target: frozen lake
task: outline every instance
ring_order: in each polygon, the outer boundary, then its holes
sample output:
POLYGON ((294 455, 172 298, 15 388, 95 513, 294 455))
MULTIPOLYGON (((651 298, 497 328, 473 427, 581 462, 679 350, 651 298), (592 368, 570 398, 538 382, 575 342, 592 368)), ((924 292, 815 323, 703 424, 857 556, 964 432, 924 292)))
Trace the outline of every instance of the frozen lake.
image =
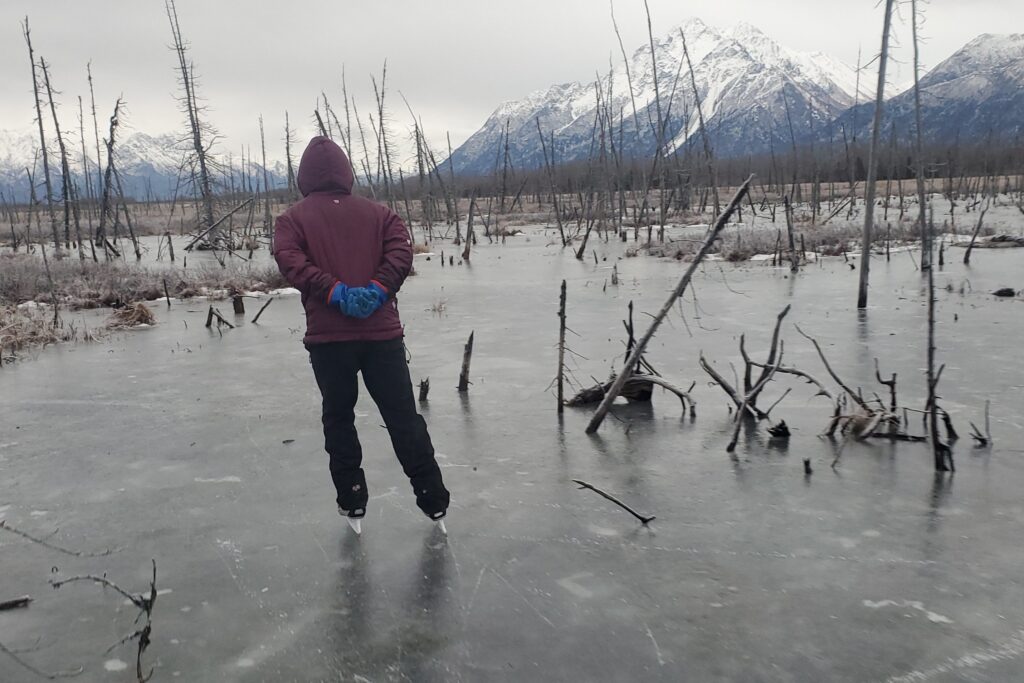
MULTIPOLYGON (((819 438, 832 405, 794 378, 780 378, 766 389, 762 406, 794 388, 772 415, 795 430, 787 447, 770 443, 762 425, 727 455, 731 423, 725 395, 697 366, 700 349, 730 379, 741 332, 754 359, 763 360, 778 311, 793 304, 783 329, 786 363, 827 378, 814 349, 791 325, 818 337, 837 372, 849 383, 885 395, 873 377, 876 356, 884 374, 898 373, 901 402, 920 409, 924 402, 925 308, 921 277, 907 252, 873 261, 871 307, 863 318, 855 309, 856 274, 839 257, 809 266, 795 278, 766 264, 706 263, 686 300, 654 338, 648 358, 667 378, 685 387, 696 379, 697 417, 681 419, 679 401, 657 390, 652 405, 619 407, 594 439, 583 434, 591 409, 568 409, 560 423, 548 385, 556 372, 558 284, 568 279, 570 346, 578 355, 572 371, 585 384, 603 378, 622 361, 626 304, 635 301, 640 332, 686 266, 646 257, 618 260, 620 286, 604 285, 626 244, 592 241, 601 262, 574 260, 549 233, 478 246, 469 265, 450 267, 421 255, 400 299, 414 380, 431 377, 430 402, 424 409, 453 498, 446 541, 419 512, 366 392, 357 410, 371 499, 360 540, 336 514, 320 429, 319 398, 300 338, 304 320, 297 296, 274 301, 256 326, 248 322, 261 302, 249 301, 246 321, 222 334, 204 329, 205 302, 153 306, 161 324, 98 343, 52 348, 0 372, 0 513, 11 525, 80 551, 122 548, 106 558, 67 557, 7 534, 0 536, 1 600, 28 593, 37 599, 29 609, 0 613, 0 642, 12 648, 40 646, 22 657, 44 670, 86 667, 78 681, 133 680, 134 646, 103 652, 133 628, 134 607, 90 584, 48 588, 53 566, 61 576, 98 572, 137 592, 146 589, 152 557, 160 572, 149 661, 158 681, 488 681, 492 680, 811 681, 1007 681, 1024 679, 1024 481, 1023 302, 990 297, 999 286, 1024 287, 1024 251, 978 250, 968 270, 953 249, 937 281, 939 361, 947 364, 939 391, 962 436, 955 448, 957 474, 936 478, 926 445, 879 442, 847 445, 838 470, 829 469, 835 446, 819 438), (605 500, 570 483, 583 478, 657 518, 649 530, 605 500), (981 424, 985 401, 991 400, 994 449, 973 449, 967 421, 981 424), (463 399, 455 391, 464 341, 475 330, 471 393, 463 399), (815 474, 804 477, 802 459, 811 458, 815 474)), ((0 654, 0 681, 39 680, 0 654)))

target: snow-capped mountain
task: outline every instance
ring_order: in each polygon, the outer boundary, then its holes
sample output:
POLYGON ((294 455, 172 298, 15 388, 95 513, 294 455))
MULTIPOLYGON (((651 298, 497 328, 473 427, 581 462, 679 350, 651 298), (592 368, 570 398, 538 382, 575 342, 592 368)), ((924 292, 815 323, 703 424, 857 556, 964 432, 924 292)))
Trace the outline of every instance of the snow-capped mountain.
MULTIPOLYGON (((180 193, 189 194, 190 167, 181 168, 188 153, 187 145, 179 134, 150 135, 144 132, 135 132, 122 137, 115 146, 115 158, 125 194, 136 199, 154 198, 165 199, 173 195, 181 177, 180 193)), ((42 167, 37 130, 30 128, 18 131, 0 130, 0 190, 8 200, 25 201, 30 197, 26 168, 36 176, 37 194, 42 197, 42 167)), ((79 192, 85 195, 84 166, 95 180, 103 171, 97 171, 95 146, 86 141, 87 160, 83 164, 81 143, 76 141, 78 136, 65 136, 72 173, 79 184, 79 192)), ((238 158, 222 157, 213 178, 218 192, 243 186, 243 176, 238 158)), ((50 130, 47 130, 49 161, 55 196, 60 194, 60 163, 59 150, 50 130)), ((287 186, 286 173, 283 163, 276 162, 268 169, 271 189, 287 186)), ((248 171, 244 183, 254 188, 263 184, 263 170, 261 165, 247 160, 248 171)), ((105 165, 105 148, 101 156, 105 165)))
POLYGON ((684 53, 683 35, 693 68, 701 109, 718 154, 728 156, 765 148, 771 136, 781 145, 789 142, 788 122, 803 130, 810 119, 826 122, 854 104, 855 70, 826 55, 798 53, 776 43, 758 29, 743 22, 724 32, 693 18, 655 43, 653 64, 649 45, 640 46, 627 60, 595 83, 571 83, 554 86, 500 106, 482 127, 452 155, 456 171, 467 173, 488 173, 499 163, 498 150, 507 124, 511 161, 518 167, 537 167, 544 162, 536 121, 547 137, 554 133, 558 161, 580 160, 589 157, 599 96, 616 118, 612 137, 621 138, 626 156, 649 156, 658 142, 656 83, 661 94, 662 115, 667 122, 664 141, 669 150, 681 148, 699 134, 697 110, 684 53), (634 87, 631 98, 628 82, 631 78, 634 87))
MULTIPOLYGON (((1024 134, 1024 34, 999 35, 983 34, 970 42, 921 78, 922 130, 925 144, 984 139, 992 135, 994 139, 1012 140, 1024 134)), ((883 127, 887 132, 893 124, 899 137, 907 136, 914 128, 914 96, 912 88, 888 100, 884 112, 883 127)), ((859 135, 867 135, 873 105, 867 104, 844 114, 838 122, 850 127, 855 120, 859 135)))

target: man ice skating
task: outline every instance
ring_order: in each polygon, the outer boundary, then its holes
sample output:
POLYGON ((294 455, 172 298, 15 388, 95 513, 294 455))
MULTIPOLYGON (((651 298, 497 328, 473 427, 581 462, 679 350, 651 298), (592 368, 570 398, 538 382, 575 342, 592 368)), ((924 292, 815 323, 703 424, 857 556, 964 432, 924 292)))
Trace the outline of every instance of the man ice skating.
POLYGON ((322 420, 332 479, 336 489, 339 513, 347 517, 356 534, 361 532, 360 519, 365 515, 368 498, 361 448, 354 423, 359 373, 383 418, 397 456, 412 485, 418 507, 431 519, 442 524, 449 504, 449 493, 444 485, 425 422, 416 409, 395 296, 411 270, 413 255, 406 226, 396 213, 381 204, 351 194, 354 178, 349 159, 341 148, 327 137, 313 137, 301 158, 297 181, 303 198, 276 219, 274 255, 283 276, 300 291, 308 321, 304 341, 322 397, 322 420))

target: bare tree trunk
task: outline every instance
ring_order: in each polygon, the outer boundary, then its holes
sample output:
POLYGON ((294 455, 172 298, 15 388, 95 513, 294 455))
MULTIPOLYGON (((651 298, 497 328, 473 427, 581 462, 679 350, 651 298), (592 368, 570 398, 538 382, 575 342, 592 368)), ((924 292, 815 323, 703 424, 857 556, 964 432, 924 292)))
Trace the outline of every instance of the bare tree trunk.
POLYGON ((64 210, 65 248, 70 249, 70 225, 73 215, 76 228, 76 237, 80 261, 85 261, 85 256, 81 241, 81 234, 77 201, 75 197, 74 188, 66 146, 61 133, 51 86, 48 66, 42 57, 39 63, 43 73, 49 106, 53 120, 61 159, 62 195, 64 210))
POLYGON ((865 197, 865 218, 862 241, 861 263, 857 307, 863 309, 867 308, 872 233, 873 235, 874 209, 879 148, 884 102, 885 80, 891 22, 894 0, 885 0, 885 12, 879 66, 871 144, 869 150, 865 197))
POLYGON ((135 232, 132 220, 125 198, 121 181, 120 176, 113 161, 112 146, 111 144, 108 163, 113 172, 119 200, 133 246, 137 261, 141 261, 141 254, 140 245, 135 232))
POLYGON ((297 197, 298 193, 291 151, 291 146, 294 141, 290 127, 289 116, 286 109, 285 116, 286 120, 285 129, 285 144, 288 192, 293 199, 297 197))
MULTIPOLYGON (((92 208, 95 204, 95 196, 92 183, 92 176, 88 169, 88 158, 85 145, 84 136, 84 113, 82 99, 83 98, 79 97, 79 111, 80 137, 82 153, 82 168, 83 176, 86 186, 86 196, 89 206, 88 216, 92 216, 92 208)), ((94 262, 98 261, 94 242, 90 237, 89 242, 91 249, 91 254, 94 262)), ((80 221, 76 218, 76 235, 81 245, 82 239, 80 228, 80 221)), ((91 236, 91 224, 89 232, 91 236)), ((80 193, 78 197, 80 201, 80 193)))
POLYGON ((560 294, 559 318, 560 322, 559 329, 558 366, 557 386, 558 414, 561 415, 564 411, 564 402, 565 354, 566 322, 566 307, 567 291, 566 280, 562 280, 560 294))
POLYGON ((462 366, 459 379, 458 390, 459 393, 467 393, 470 383, 469 376, 471 359, 473 350, 475 332, 472 331, 464 348, 464 354, 462 366))
POLYGON ((799 269, 799 260, 796 253, 796 248, 793 227, 793 209, 788 196, 785 196, 784 202, 786 217, 791 267, 791 272, 796 273, 799 269))
POLYGON ((475 191, 471 193, 468 213, 465 244, 462 254, 462 259, 468 263, 470 259, 471 247, 475 239, 474 230, 473 228, 476 204, 476 198, 475 191))
POLYGON ((697 89, 693 67, 691 62, 685 36, 680 28, 680 33, 684 50, 684 54, 688 67, 691 83, 696 105, 709 176, 709 181, 713 194, 715 206, 715 218, 720 213, 721 208, 713 154, 706 128, 702 110, 701 100, 697 89))
POLYGON ((568 244, 564 229, 558 198, 558 189, 555 180, 553 165, 549 160, 547 147, 541 127, 539 117, 536 121, 538 132, 542 146, 545 166, 549 179, 551 190, 553 210, 554 211, 562 245, 564 248, 568 244))
POLYGON ((50 175, 48 154, 44 130, 34 52, 30 37, 30 30, 27 15, 22 25, 23 33, 28 49, 32 71, 32 77, 36 114, 40 140, 40 144, 43 166, 44 184, 46 192, 47 211, 50 222, 53 241, 56 254, 59 258, 61 247, 57 221, 53 203, 53 191, 50 175))
POLYGON ((982 228, 983 222, 985 215, 988 210, 987 206, 980 211, 977 223, 969 244, 965 251, 963 262, 965 265, 969 265, 971 254, 978 236, 982 228))
POLYGON ((262 160, 265 199, 264 208, 264 232, 267 236, 269 240, 269 249, 272 254, 273 251, 273 222, 271 212, 271 196, 269 174, 267 167, 266 151, 263 121, 262 114, 259 118, 260 128, 262 160))
POLYGON ((207 151, 202 138, 203 127, 200 118, 200 109, 195 96, 193 66, 187 57, 187 46, 181 32, 174 0, 166 0, 165 6, 171 27, 175 53, 178 58, 181 82, 184 93, 181 103, 187 115, 190 127, 191 138, 198 166, 201 209, 199 224, 200 231, 208 230, 207 239, 210 243, 218 242, 219 232, 209 229, 214 223, 213 195, 207 157, 207 151))
MULTIPOLYGON (((394 210, 394 203, 392 195, 392 190, 394 186, 390 148, 387 137, 386 128, 386 111, 385 107, 387 64, 386 59, 383 66, 381 82, 379 89, 375 78, 371 78, 377 104, 379 130, 378 145, 378 164, 382 166, 385 183, 385 191, 389 206, 394 210)), ((373 120, 371 115, 371 126, 373 120)))
POLYGON ((917 36, 917 15, 916 0, 912 0, 912 35, 914 55, 913 59, 914 77, 915 127, 915 166, 919 207, 919 216, 922 251, 921 266, 923 272, 931 269, 933 261, 932 237, 926 215, 926 195, 924 169, 920 91, 919 82, 919 46, 917 36))
POLYGON ((113 157, 112 152, 115 140, 116 130, 119 124, 118 117, 122 102, 120 97, 115 104, 114 110, 110 120, 109 137, 106 141, 107 157, 107 164, 104 174, 101 190, 101 199, 99 213, 99 224, 96 230, 95 240, 103 246, 105 254, 110 247, 106 234, 106 223, 108 216, 113 213, 110 208, 111 196, 113 188, 113 157))

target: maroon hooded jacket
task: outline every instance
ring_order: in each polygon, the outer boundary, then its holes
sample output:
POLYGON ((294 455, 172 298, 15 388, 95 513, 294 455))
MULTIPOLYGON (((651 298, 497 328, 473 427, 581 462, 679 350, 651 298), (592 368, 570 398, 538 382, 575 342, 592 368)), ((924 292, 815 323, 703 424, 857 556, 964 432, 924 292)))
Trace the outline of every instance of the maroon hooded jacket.
POLYGON ((350 162, 343 150, 328 137, 314 137, 302 155, 298 173, 298 186, 304 198, 276 219, 274 255, 283 276, 300 291, 307 318, 306 344, 346 341, 382 341, 403 337, 395 296, 412 268, 413 254, 407 229, 398 215, 383 205, 351 194, 354 178, 350 162), (388 301, 366 320, 347 317, 328 304, 330 293, 337 281, 352 287, 366 287, 373 280, 388 292, 388 301))

